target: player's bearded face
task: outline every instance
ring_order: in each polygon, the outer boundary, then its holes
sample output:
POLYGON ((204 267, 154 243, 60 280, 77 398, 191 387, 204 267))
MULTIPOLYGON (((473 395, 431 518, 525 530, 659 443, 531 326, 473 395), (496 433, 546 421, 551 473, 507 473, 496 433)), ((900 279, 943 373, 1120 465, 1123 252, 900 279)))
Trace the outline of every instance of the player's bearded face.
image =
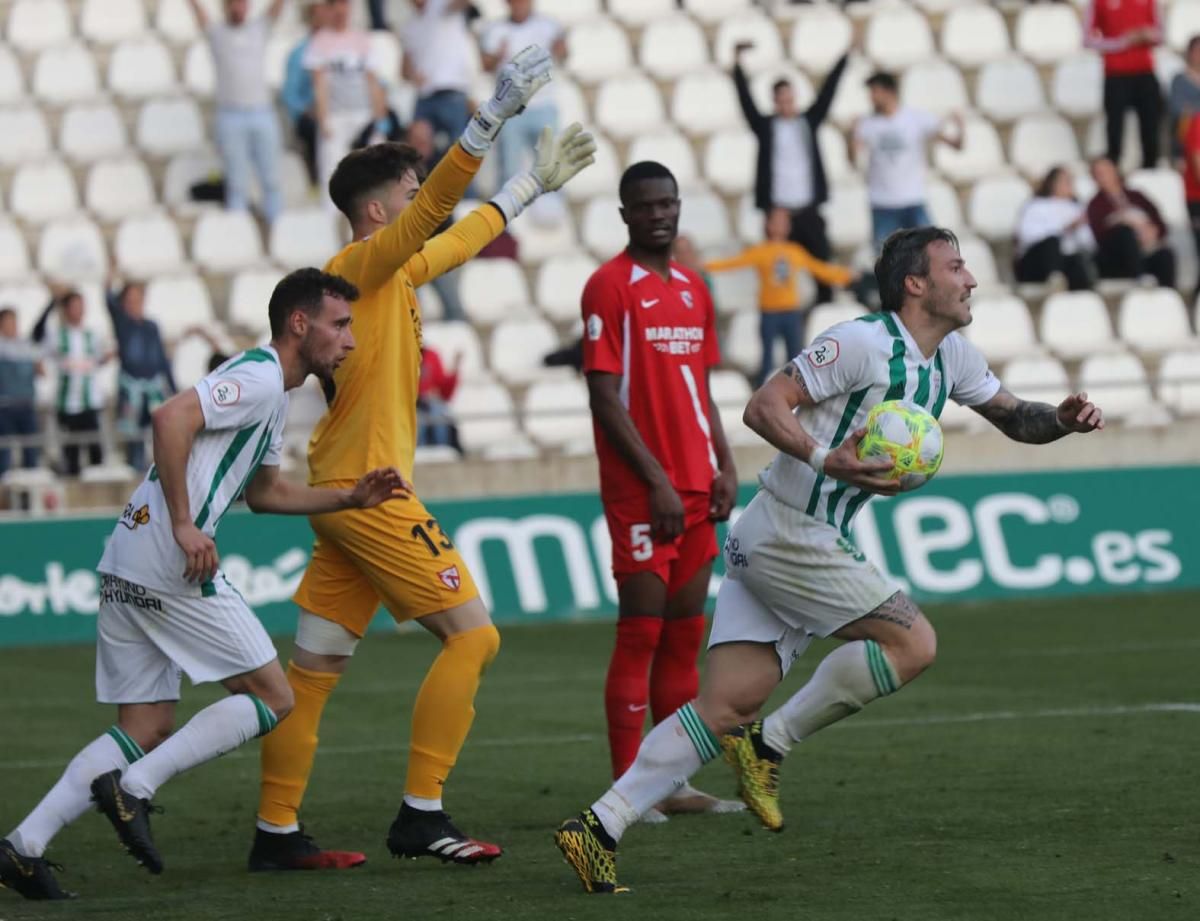
POLYGON ((300 347, 301 354, 312 373, 325 380, 331 380, 336 369, 356 345, 350 326, 350 307, 346 301, 326 295, 321 310, 316 317, 310 318, 300 347))
POLYGON ((977 283, 965 265, 958 251, 948 243, 940 241, 930 246, 930 270, 927 278, 928 286, 925 304, 926 310, 933 316, 951 321, 957 327, 965 327, 971 323, 970 298, 977 283))

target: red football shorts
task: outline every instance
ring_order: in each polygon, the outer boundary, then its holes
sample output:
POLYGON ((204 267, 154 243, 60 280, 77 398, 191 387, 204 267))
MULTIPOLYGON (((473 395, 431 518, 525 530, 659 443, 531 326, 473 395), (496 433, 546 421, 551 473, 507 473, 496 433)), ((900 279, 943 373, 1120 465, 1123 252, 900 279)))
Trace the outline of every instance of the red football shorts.
POLYGON ((644 572, 654 572, 667 585, 669 594, 673 594, 681 588, 701 569, 715 558, 717 551, 715 523, 709 518, 710 493, 680 493, 684 505, 685 517, 684 531, 678 538, 666 543, 657 543, 652 539, 648 496, 605 504, 605 513, 612 541, 612 569, 618 585, 631 575, 644 572))

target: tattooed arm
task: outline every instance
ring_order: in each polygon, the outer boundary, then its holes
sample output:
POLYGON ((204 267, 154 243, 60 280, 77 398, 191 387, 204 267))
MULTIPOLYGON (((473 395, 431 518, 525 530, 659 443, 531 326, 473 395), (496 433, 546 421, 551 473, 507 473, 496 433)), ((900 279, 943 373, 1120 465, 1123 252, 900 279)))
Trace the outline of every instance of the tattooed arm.
POLYGON ((1057 407, 1044 403, 1021 400, 1002 387, 988 402, 971 408, 985 418, 1012 440, 1033 444, 1049 443, 1073 432, 1083 433, 1103 429, 1104 422, 1101 409, 1088 401, 1086 392, 1070 395, 1057 407))

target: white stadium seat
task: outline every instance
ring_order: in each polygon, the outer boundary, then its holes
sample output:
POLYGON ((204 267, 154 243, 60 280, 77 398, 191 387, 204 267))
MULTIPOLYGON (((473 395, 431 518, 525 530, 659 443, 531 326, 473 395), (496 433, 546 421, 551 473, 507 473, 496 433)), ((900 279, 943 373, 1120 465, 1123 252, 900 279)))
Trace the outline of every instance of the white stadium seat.
POLYGON ((108 103, 77 105, 67 109, 60 120, 59 131, 59 149, 70 159, 76 162, 86 163, 121 153, 128 147, 128 140, 124 123, 116 107, 108 103))
POLYGON ((39 100, 52 105, 61 105, 91 99, 99 92, 99 79, 93 55, 84 44, 73 42, 44 50, 38 56, 33 75, 33 93, 39 100))
POLYGON ((1139 353, 1159 353, 1186 348, 1194 344, 1185 304, 1177 291, 1169 288, 1142 289, 1136 288, 1125 294, 1120 306, 1117 325, 1119 338, 1139 353))
POLYGON ((642 75, 634 74, 606 80, 599 88, 596 98, 594 116, 599 127, 609 135, 619 140, 629 139, 659 128, 665 119, 661 95, 655 83, 642 75))
POLYGON ((11 108, 0 108, 0 165, 13 166, 28 161, 41 160, 50 151, 50 138, 45 118, 39 109, 31 107, 15 107, 11 108))
POLYGON ((996 60, 1008 54, 1010 50, 1007 26, 1000 12, 993 7, 979 3, 966 3, 950 9, 942 23, 941 34, 942 53, 953 62, 964 68, 974 69, 991 60, 996 60))
POLYGON ((820 304, 813 308, 805 323, 805 344, 810 343, 822 334, 837 324, 854 320, 863 315, 866 311, 860 303, 836 302, 820 304))
MULTIPOLYGON (((732 237, 728 213, 722 200, 710 191, 696 188, 685 195, 682 202, 679 226, 680 232, 691 237, 699 249, 704 250, 726 242, 732 237)), ((624 235, 624 225, 620 230, 624 235)))
POLYGON ((198 39, 189 46, 186 54, 183 71, 183 83, 190 94, 204 98, 211 97, 215 89, 215 72, 211 49, 205 40, 198 39))
POLYGON ((422 329, 422 345, 436 351, 443 361, 452 366, 456 361, 460 362, 460 375, 463 380, 490 380, 485 370, 483 352, 478 333, 472 325, 464 321, 425 323, 422 329))
POLYGON ((23 334, 28 334, 44 310, 51 297, 49 289, 38 280, 23 280, 16 283, 0 286, 0 303, 13 308, 17 314, 19 328, 23 334))
POLYGON ((1181 1, 1170 4, 1166 11, 1165 22, 1165 37, 1167 45, 1176 51, 1183 53, 1186 49, 1187 44, 1193 36, 1200 34, 1200 6, 1194 2, 1185 2, 1181 1))
POLYGON ((200 181, 220 176, 222 167, 221 162, 215 152, 203 147, 173 156, 167 164, 163 182, 163 203, 177 212, 189 213, 216 206, 212 204, 191 202, 190 187, 200 181))
MULTIPOLYGON (((371 30, 368 35, 372 58, 377 62, 375 73, 387 86, 397 86, 401 81, 401 66, 403 54, 399 39, 393 33, 383 30, 371 30)), ((295 46, 298 39, 293 39, 288 50, 295 46)))
POLYGON ((127 276, 144 278, 159 274, 178 271, 185 263, 183 247, 175 221, 163 213, 125 219, 118 228, 114 242, 114 261, 121 273, 127 276))
POLYGON ((1083 37, 1079 14, 1069 6, 1057 4, 1024 5, 1019 12, 1014 32, 1016 50, 1036 64, 1048 64, 1072 56, 1081 50, 1083 37))
POLYGON ((747 9, 736 16, 721 21, 714 42, 714 57, 718 66, 725 71, 732 69, 735 45, 749 41, 754 47, 743 55, 742 61, 747 71, 755 73, 784 61, 783 43, 774 22, 757 9, 747 9))
MULTIPOLYGON (((286 73, 286 59, 302 35, 292 34, 276 30, 271 36, 266 46, 263 65, 268 86, 272 91, 278 91, 281 87, 286 73)), ((468 53, 476 49, 476 44, 471 43, 466 46, 468 53)), ((401 85, 395 89, 402 95, 407 86, 401 85)), ((411 98, 415 106, 415 94, 411 98)))
POLYGON ((859 57, 852 57, 843 75, 830 112, 830 117, 835 124, 843 128, 849 128, 858 119, 871 113, 872 109, 865 81, 872 73, 869 63, 859 57))
POLYGON ((201 214, 193 230, 191 250, 192 259, 204 270, 222 273, 227 273, 259 264, 263 258, 262 247, 257 224, 248 212, 211 210, 201 214))
POLYGON ((1166 355, 1161 364, 1159 371, 1159 398, 1177 413, 1187 416, 1200 416, 1200 351, 1179 351, 1166 355))
POLYGON ((859 179, 853 178, 830 187, 830 197, 824 212, 827 224, 828 237, 833 246, 839 248, 854 248, 870 241, 872 232, 870 207, 868 202, 866 185, 859 179))
POLYGON ((900 84, 901 100, 904 105, 924 109, 940 116, 946 116, 954 112, 961 112, 969 108, 969 101, 961 70, 938 58, 931 58, 913 64, 905 70, 900 84))
POLYGON ((25 94, 25 83, 19 62, 11 49, 4 45, 0 44, 0 105, 7 105, 21 101, 25 94))
MULTIPOLYGON (((1134 111, 1130 110, 1126 112, 1123 148, 1119 168, 1123 174, 1127 174, 1139 168, 1142 162, 1141 144, 1134 111)), ((1084 153, 1089 158, 1105 155, 1107 147, 1105 115, 1099 114, 1087 124, 1084 153)))
POLYGON ((50 159, 35 163, 27 163, 19 168, 11 181, 9 209, 23 220, 34 223, 41 223, 73 213, 80 206, 73 176, 68 167, 59 160, 50 159))
POLYGON ((1100 113, 1102 105, 1103 77, 1103 65, 1099 55, 1091 52, 1085 52, 1062 60, 1056 65, 1052 81, 1051 95, 1054 108, 1069 118, 1089 117, 1100 113))
POLYGON ((288 269, 294 269, 310 266, 322 266, 342 248, 337 228, 341 217, 322 207, 284 210, 270 227, 269 254, 274 262, 288 269))
POLYGON ((991 246, 977 236, 964 235, 959 237, 960 253, 968 270, 976 280, 981 290, 993 288, 1000 284, 1000 280, 991 246))
POLYGON ((684 6, 688 13, 706 24, 716 24, 733 15, 737 15, 750 8, 752 0, 684 0, 684 6))
POLYGON ((1055 165, 1072 163, 1082 158, 1075 133, 1070 124, 1058 114, 1025 115, 1018 120, 1013 129, 1009 144, 1010 159, 1013 166, 1030 179, 1038 181, 1055 165))
POLYGON ((563 188, 569 201, 576 202, 586 201, 598 195, 610 194, 617 186, 621 170, 616 152, 611 142, 601 134, 597 134, 595 138, 596 145, 595 162, 576 177, 563 188))
POLYGON ((626 230, 618 212, 620 203, 614 195, 601 195, 589 200, 585 206, 581 228, 582 241, 585 247, 600 260, 607 261, 623 249, 628 242, 626 230))
POLYGON ((1126 183, 1129 188, 1138 190, 1147 196, 1160 211, 1165 223, 1174 227, 1190 226, 1190 218, 1187 209, 1183 181, 1180 173, 1173 169, 1136 170, 1126 176, 1126 183))
POLYGON ((716 404, 726 438, 733 444, 753 444, 759 441, 759 436, 746 427, 743 421, 744 410, 752 393, 752 389, 747 379, 741 372, 734 370, 716 370, 711 373, 709 381, 711 399, 716 404))
MULTIPOLYGON (((707 41, 701 28, 691 19, 684 15, 676 15, 648 23, 642 33, 639 45, 638 58, 642 68, 651 75, 661 79, 674 79, 707 66, 709 58, 707 41)), ((651 5, 642 0, 632 0, 639 7, 651 5)))
POLYGON ((143 151, 154 156, 164 157, 203 147, 205 140, 205 130, 202 114, 195 100, 185 97, 175 99, 153 100, 144 104, 139 113, 136 130, 137 144, 143 151))
POLYGON ((500 444, 520 436, 511 397, 504 386, 489 382, 467 382, 459 385, 451 401, 450 410, 456 423, 461 444, 466 451, 478 451, 491 445, 500 444))
MULTIPOLYGON (((749 268, 732 271, 711 273, 712 295, 718 314, 722 316, 744 311, 758 312, 759 281, 756 273, 749 268)), ((732 255, 736 250, 731 249, 728 254, 732 255)), ((720 255, 725 255, 723 246, 720 255)))
POLYGON ((47 277, 60 280, 83 281, 98 281, 103 279, 108 269, 108 257, 104 240, 98 227, 88 217, 74 216, 52 222, 44 227, 38 245, 37 260, 39 271, 47 277))
POLYGON ((1010 295, 990 298, 978 298, 973 302, 971 311, 973 319, 964 331, 968 339, 980 349, 991 363, 1032 354, 1037 351, 1036 338, 1032 319, 1024 301, 1010 295))
POLYGON ((963 184, 973 182, 987 175, 998 172, 1004 165, 1004 157, 998 134, 991 123, 976 116, 969 116, 964 121, 965 143, 961 152, 943 144, 936 144, 934 150, 934 161, 938 170, 947 178, 956 183, 963 184))
POLYGON ((756 158, 758 147, 757 137, 746 129, 715 133, 706 144, 704 159, 704 172, 706 180, 723 194, 739 194, 751 191, 754 187, 756 158))
POLYGON ((579 85, 564 73, 556 74, 554 80, 554 92, 558 110, 559 125, 568 125, 574 122, 588 124, 591 120, 587 102, 579 85))
POLYGON ((876 10, 868 21, 865 39, 865 52, 880 68, 896 71, 928 59, 935 54, 933 38, 926 17, 910 7, 902 6, 889 7, 885 6, 876 10))
POLYGON ((1155 416, 1156 405, 1152 395, 1144 367, 1137 357, 1128 353, 1110 353, 1090 356, 1084 359, 1079 372, 1079 389, 1087 392, 1090 400, 1102 408, 1107 418, 1133 423, 1156 421, 1155 416))
POLYGON ((1030 355, 1016 358, 1006 364, 1000 377, 1005 387, 1021 399, 1058 405, 1070 391, 1070 383, 1066 370, 1058 360, 1050 356, 1030 355))
POLYGON ((489 366, 500 379, 509 384, 525 385, 548 373, 542 364, 542 357, 560 347, 559 337, 552 325, 541 319, 520 320, 509 320, 499 323, 492 333, 489 352, 489 366))
POLYGON ((1065 359, 1080 359, 1090 354, 1114 350, 1117 346, 1107 310, 1100 296, 1090 291, 1078 291, 1052 294, 1043 305, 1040 326, 1040 338, 1044 345, 1065 359))
POLYGON ((746 193, 740 197, 736 206, 736 213, 735 218, 738 240, 747 245, 751 245, 761 242, 764 238, 763 215, 754 202, 754 197, 752 193, 746 193))
POLYGON ((590 84, 629 73, 633 63, 627 36, 624 30, 610 20, 601 19, 573 25, 567 35, 567 69, 582 82, 590 84))
POLYGON ((749 375, 759 374, 762 358, 761 338, 759 332, 759 315, 757 311, 744 311, 733 315, 722 343, 722 352, 724 360, 749 375))
POLYGON ((536 265, 550 258, 575 252, 579 246, 570 212, 559 195, 541 197, 521 218, 508 227, 509 231, 517 241, 522 265, 536 265))
POLYGON ((253 269, 240 272, 235 275, 230 286, 227 304, 227 316, 230 323, 248 330, 257 337, 269 335, 268 307, 271 295, 284 273, 277 269, 253 269))
POLYGON ((818 143, 822 157, 828 182, 837 182, 845 178, 853 172, 853 168, 850 163, 845 136, 833 125, 827 122, 821 125, 818 130, 818 143))
POLYGON ((27 53, 34 53, 67 41, 71 34, 71 13, 65 0, 16 0, 8 9, 7 35, 8 41, 17 50, 27 53))
POLYGON ((645 160, 658 161, 667 167, 674 175, 681 190, 685 190, 697 182, 697 167, 691 144, 682 134, 671 131, 665 132, 642 134, 635 137, 630 145, 626 160, 626 166, 645 160))
POLYGON ((789 46, 791 59, 813 74, 820 75, 826 74, 849 48, 853 35, 853 26, 849 19, 833 5, 823 4, 809 7, 797 18, 792 28, 789 46))
POLYGON ((29 256, 24 236, 12 220, 5 216, 0 216, 0 281, 21 280, 29 274, 29 256))
POLYGON ((81 35, 91 43, 103 45, 111 45, 123 40, 140 36, 146 29, 145 5, 143 0, 84 0, 79 22, 81 35))
POLYGON ((1010 174, 985 177, 972 186, 969 198, 968 210, 970 227, 986 239, 995 242, 1007 242, 1013 239, 1019 213, 1032 194, 1030 186, 1023 178, 1010 174))
POLYGON ((155 192, 149 171, 140 159, 132 158, 97 161, 89 171, 85 192, 86 207, 104 221, 114 221, 151 210, 156 200, 155 192))
POLYGON ((537 7, 537 13, 565 24, 573 24, 577 22, 592 20, 601 15, 601 0, 539 0, 537 7))
POLYGON ((516 262, 509 259, 476 259, 468 262, 461 268, 460 295, 465 313, 472 323, 482 326, 491 326, 503 320, 528 314, 531 300, 524 274, 516 262))
MULTIPOLYGON (((212 346, 200 336, 186 336, 174 345, 171 354, 172 372, 177 386, 182 388, 193 386, 208 374, 208 364, 213 352, 212 346)), ((285 430, 285 443, 288 436, 295 433, 296 429, 290 418, 297 401, 298 391, 292 391, 289 396, 288 426, 285 430)), ((311 384, 301 388, 300 392, 310 392, 311 384)))
POLYGON ((952 186, 936 176, 932 176, 927 180, 926 199, 926 206, 933 224, 948 228, 958 234, 965 228, 959 196, 952 186))
POLYGON ((539 269, 535 285, 536 302, 541 309, 552 321, 561 323, 578 320, 581 314, 581 294, 588 280, 599 264, 597 260, 581 253, 547 260, 539 269))
POLYGON ((147 284, 145 299, 145 314, 157 323, 164 338, 169 340, 179 337, 190 327, 211 325, 215 320, 207 285, 196 275, 179 275, 153 277, 147 284))
POLYGON ((745 125, 729 75, 718 70, 705 70, 685 75, 675 83, 671 105, 671 119, 682 130, 691 135, 704 135, 720 130, 741 127, 745 125))
MULTIPOLYGON (((199 37, 198 24, 187 0, 158 0, 154 26, 157 32, 174 44, 185 45, 199 37)), ((222 12, 220 6, 210 0, 204 0, 203 4, 210 16, 220 16, 222 12)))
POLYGON ((1041 80, 1035 68, 1027 61, 1017 56, 986 63, 978 75, 976 89, 976 100, 978 108, 993 121, 1010 122, 1020 117, 1042 111, 1046 104, 1041 80))
POLYGON ((125 99, 140 100, 168 93, 175 88, 175 72, 169 50, 154 38, 143 38, 123 42, 115 47, 109 60, 107 76, 107 84, 112 91, 125 99))
POLYGON ((549 447, 562 447, 575 442, 585 442, 592 437, 592 424, 586 383, 577 377, 566 377, 536 382, 530 387, 523 401, 524 429, 537 443, 549 447))

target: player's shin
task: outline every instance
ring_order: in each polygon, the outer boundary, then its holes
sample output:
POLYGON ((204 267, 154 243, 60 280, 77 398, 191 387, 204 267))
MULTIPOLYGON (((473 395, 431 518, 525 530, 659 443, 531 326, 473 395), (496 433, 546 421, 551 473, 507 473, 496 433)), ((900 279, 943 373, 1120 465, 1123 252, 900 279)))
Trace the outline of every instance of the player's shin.
POLYGON ((666 619, 651 668, 650 679, 650 707, 653 720, 658 723, 699 694, 699 672, 697 660, 704 637, 706 622, 703 613, 691 617, 666 619))
POLYGON ((91 804, 90 783, 99 775, 115 769, 124 771, 144 754, 136 742, 118 727, 114 725, 104 734, 87 745, 75 755, 58 781, 24 820, 7 838, 18 853, 28 857, 41 857, 57 832, 87 811, 91 804))
MULTIPOLYGON (((616 641, 608 669, 605 686, 605 705, 613 775, 614 779, 619 778, 630 767, 637 755, 650 702, 650 674, 663 629, 663 620, 657 617, 635 616, 618 619, 616 641)), ((692 697, 686 697, 664 715, 671 713, 692 697)))

